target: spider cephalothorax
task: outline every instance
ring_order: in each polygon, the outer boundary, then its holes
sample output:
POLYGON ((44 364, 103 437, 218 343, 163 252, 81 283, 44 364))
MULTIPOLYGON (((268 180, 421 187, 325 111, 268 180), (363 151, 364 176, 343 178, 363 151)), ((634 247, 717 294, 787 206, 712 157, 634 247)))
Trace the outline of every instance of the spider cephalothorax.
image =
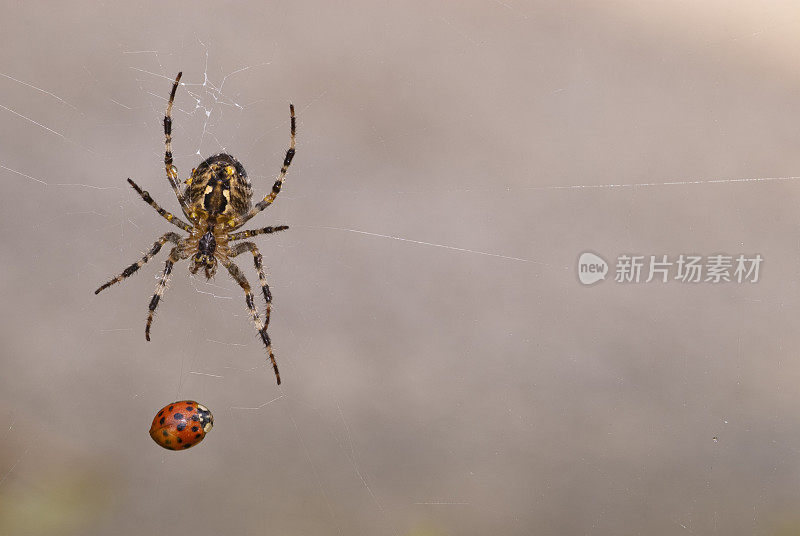
POLYGON ((177 197, 183 213, 190 223, 184 221, 163 209, 144 191, 129 178, 128 181, 141 197, 166 219, 189 234, 185 238, 171 231, 158 239, 148 253, 117 276, 97 289, 95 294, 133 274, 161 250, 166 241, 174 243, 155 293, 150 302, 145 334, 148 341, 154 315, 175 263, 190 258, 189 271, 194 274, 203 268, 207 279, 214 276, 218 263, 222 264, 245 293, 245 301, 271 361, 279 385, 280 377, 267 331, 270 315, 272 297, 267 283, 259 250, 253 242, 238 242, 243 239, 289 229, 285 225, 233 232, 271 204, 279 193, 295 152, 295 122, 294 107, 290 103, 290 145, 279 174, 269 194, 252 207, 252 188, 242 164, 228 154, 214 155, 203 161, 185 182, 186 186, 182 191, 178 181, 178 173, 173 163, 171 147, 171 111, 182 72, 174 80, 164 119, 164 129, 166 141, 165 166, 168 181, 177 197), (252 253, 266 305, 265 319, 262 323, 255 305, 250 285, 243 273, 231 259, 244 252, 252 253))
POLYGON ((196 274, 200 268, 204 268, 207 279, 211 279, 215 274, 217 267, 217 261, 215 256, 216 246, 216 240, 214 236, 213 230, 209 230, 198 240, 197 251, 194 255, 189 269, 192 274, 196 274))

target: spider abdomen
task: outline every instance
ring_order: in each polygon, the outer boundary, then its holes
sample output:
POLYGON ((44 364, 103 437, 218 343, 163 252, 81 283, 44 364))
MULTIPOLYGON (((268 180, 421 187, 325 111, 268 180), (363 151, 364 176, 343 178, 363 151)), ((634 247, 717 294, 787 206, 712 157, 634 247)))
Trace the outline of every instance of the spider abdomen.
POLYGON ((214 217, 218 223, 246 213, 251 209, 252 188, 244 168, 234 157, 223 153, 208 158, 197 167, 187 181, 187 186, 184 194, 191 209, 197 213, 214 217))
POLYGON ((230 181, 222 179, 217 179, 216 177, 211 179, 206 187, 203 202, 205 210, 211 215, 219 215, 224 213, 227 207, 230 196, 230 181))

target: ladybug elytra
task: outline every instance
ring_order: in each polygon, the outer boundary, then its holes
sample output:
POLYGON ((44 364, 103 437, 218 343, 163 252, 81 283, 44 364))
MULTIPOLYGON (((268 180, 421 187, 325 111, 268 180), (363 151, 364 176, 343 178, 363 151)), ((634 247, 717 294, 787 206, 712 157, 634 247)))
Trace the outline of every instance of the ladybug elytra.
POLYGON ((159 411, 153 420, 150 430, 150 434, 154 441, 162 447, 171 450, 184 450, 190 448, 203 440, 205 436, 213 427, 213 417, 208 408, 194 401, 189 400, 170 403, 159 411))

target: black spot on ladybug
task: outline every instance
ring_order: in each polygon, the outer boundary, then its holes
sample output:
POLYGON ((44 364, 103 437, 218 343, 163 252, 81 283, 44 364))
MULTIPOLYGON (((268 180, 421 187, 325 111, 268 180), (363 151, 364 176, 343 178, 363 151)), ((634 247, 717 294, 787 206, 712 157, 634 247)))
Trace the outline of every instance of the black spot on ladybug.
POLYGON ((187 449, 189 448, 193 445, 191 444, 187 444, 182 448, 187 449))
POLYGON ((194 411, 194 408, 191 406, 187 406, 186 409, 187 412, 191 412, 194 411))
POLYGON ((183 442, 181 438, 177 438, 177 442, 180 443, 182 443, 183 442))
POLYGON ((184 418, 183 414, 179 413, 175 413, 173 417, 178 420, 183 420, 184 418))
POLYGON ((159 421, 159 422, 162 426, 165 422, 165 418, 163 416, 159 421))
POLYGON ((165 430, 162 431, 163 436, 167 437, 168 436, 168 432, 165 430))
POLYGON ((192 421, 199 421, 200 419, 200 417, 196 414, 194 415, 192 415, 191 418, 192 421))
POLYGON ((177 430, 179 431, 183 431, 185 428, 187 424, 184 422, 182 422, 177 425, 177 430))
POLYGON ((163 412, 163 410, 162 410, 158 413, 157 417, 158 415, 159 417, 162 416, 163 412))
POLYGON ((172 411, 174 406, 172 405, 170 405, 168 409, 168 411, 172 411))
POLYGON ((192 426, 191 429, 192 432, 198 432, 199 428, 198 426, 192 426))
POLYGON ((171 440, 170 439, 166 439, 165 442, 166 446, 167 445, 171 444, 171 440))
POLYGON ((201 436, 200 432, 199 434, 198 432, 195 436, 195 438, 200 438, 201 436))

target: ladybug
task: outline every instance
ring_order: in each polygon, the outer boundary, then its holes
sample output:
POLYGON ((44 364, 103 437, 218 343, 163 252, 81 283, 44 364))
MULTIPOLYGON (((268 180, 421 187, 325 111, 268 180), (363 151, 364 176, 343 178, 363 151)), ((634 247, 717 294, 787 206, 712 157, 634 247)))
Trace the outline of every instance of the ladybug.
POLYGON ((154 418, 150 430, 150 435, 157 444, 166 449, 173 450, 185 450, 201 442, 213 426, 213 417, 208 408, 194 401, 186 400, 171 403, 161 409, 154 418))

